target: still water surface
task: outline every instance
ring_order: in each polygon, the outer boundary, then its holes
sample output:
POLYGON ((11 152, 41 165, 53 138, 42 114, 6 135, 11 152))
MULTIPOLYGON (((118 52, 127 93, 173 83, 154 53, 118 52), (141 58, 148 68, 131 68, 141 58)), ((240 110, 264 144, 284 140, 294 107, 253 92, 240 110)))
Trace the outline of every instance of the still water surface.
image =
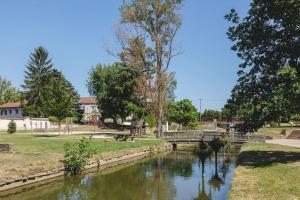
POLYGON ((85 200, 174 200, 203 200, 207 199, 216 200, 220 200, 227 199, 227 193, 228 193, 233 172, 235 167, 234 160, 234 153, 219 154, 217 171, 218 169, 219 180, 213 179, 215 172, 215 166, 214 157, 212 156, 206 160, 203 177, 200 161, 198 157, 191 152, 185 151, 178 151, 170 153, 157 155, 137 162, 124 165, 114 168, 106 169, 96 172, 73 178, 66 178, 28 190, 22 191, 16 194, 1 198, 12 200, 85 200))

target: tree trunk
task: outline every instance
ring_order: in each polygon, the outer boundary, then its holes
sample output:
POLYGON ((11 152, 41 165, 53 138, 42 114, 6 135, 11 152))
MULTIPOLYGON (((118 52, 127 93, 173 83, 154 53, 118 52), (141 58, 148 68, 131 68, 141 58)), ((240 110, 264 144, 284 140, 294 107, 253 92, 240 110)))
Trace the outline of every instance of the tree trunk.
POLYGON ((59 132, 59 136, 61 133, 61 121, 59 121, 58 124, 59 132))
POLYGON ((156 83, 157 87, 157 109, 158 114, 157 125, 157 137, 161 138, 162 136, 163 138, 163 124, 164 112, 163 108, 164 104, 164 91, 163 87, 162 73, 159 66, 157 73, 157 79, 156 83))

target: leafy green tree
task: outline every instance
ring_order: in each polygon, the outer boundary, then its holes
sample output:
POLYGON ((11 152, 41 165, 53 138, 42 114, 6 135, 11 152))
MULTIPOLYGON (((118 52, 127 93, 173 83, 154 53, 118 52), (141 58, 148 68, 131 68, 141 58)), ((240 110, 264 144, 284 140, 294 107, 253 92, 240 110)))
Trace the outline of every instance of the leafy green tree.
POLYGON ((287 1, 277 0, 272 1, 266 0, 254 0, 246 17, 241 20, 233 8, 231 11, 225 18, 234 24, 229 28, 227 33, 229 37, 234 43, 232 50, 236 51, 238 56, 244 61, 240 66, 242 71, 239 73, 248 73, 253 75, 258 74, 265 74, 276 73, 281 68, 288 65, 297 70, 297 73, 300 74, 299 46, 300 1, 296 0, 285 0, 287 1), (244 70, 242 69, 248 68, 248 70, 244 70))
POLYGON ((46 114, 44 109, 45 107, 45 99, 47 99, 46 93, 47 91, 46 89, 50 81, 51 77, 52 69, 53 65, 51 60, 48 56, 48 53, 46 49, 42 47, 39 47, 33 50, 35 51, 30 55, 28 63, 26 66, 25 77, 24 83, 22 86, 24 90, 24 114, 35 117, 45 116, 46 114))
POLYGON ((300 100, 300 81, 295 69, 286 66, 279 71, 278 76, 269 83, 272 84, 271 90, 264 88, 271 86, 266 86, 265 82, 257 82, 253 84, 243 82, 239 82, 235 87, 232 92, 231 98, 225 106, 226 109, 229 110, 231 116, 244 121, 244 123, 240 127, 240 131, 247 132, 255 132, 259 128, 266 124, 277 123, 279 124, 283 121, 287 121, 290 119, 291 115, 299 113, 299 106, 297 102, 300 100))
POLYGON ((5 79, 0 76, 0 105, 5 103, 12 102, 16 102, 21 100, 21 94, 17 89, 13 87, 10 81, 5 79))
POLYGON ((221 118, 221 114, 220 111, 216 110, 209 109, 205 109, 203 113, 201 115, 202 120, 212 120, 217 119, 217 120, 221 118))
POLYGON ((46 89, 46 93, 47 99, 44 100, 44 107, 43 109, 47 116, 53 116, 57 119, 59 126, 59 130, 61 126, 61 121, 67 117, 71 117, 76 115, 79 108, 79 96, 77 92, 70 82, 62 75, 62 73, 54 69, 53 68, 51 75, 51 82, 45 87, 46 89))
POLYGON ((15 124, 14 120, 11 120, 8 125, 8 130, 6 131, 10 134, 17 132, 16 131, 16 122, 15 124))
POLYGON ((224 17, 234 24, 229 28, 227 33, 229 37, 233 42, 232 50, 236 51, 239 58, 243 59, 238 72, 239 78, 235 87, 233 88, 231 97, 225 107, 229 114, 234 117, 243 119, 246 122, 241 126, 241 130, 253 132, 265 124, 274 122, 279 123, 286 120, 294 113, 299 113, 299 80, 300 70, 299 33, 300 29, 299 25, 300 21, 300 1, 289 0, 285 1, 275 0, 276 1, 260 0, 254 0, 247 15, 244 19, 240 19, 237 13, 233 10, 224 17))
POLYGON ((124 3, 120 10, 121 12, 121 24, 125 26, 129 31, 123 34, 125 32, 120 31, 117 36, 122 48, 120 55, 121 60, 126 63, 126 65, 140 71, 146 70, 151 72, 143 76, 140 77, 138 87, 141 92, 140 96, 146 95, 147 98, 151 99, 152 111, 153 109, 157 122, 157 137, 163 137, 163 123, 165 120, 165 112, 167 108, 167 102, 168 98, 167 87, 170 73, 167 71, 174 56, 178 55, 179 51, 175 49, 174 40, 177 32, 181 25, 181 18, 178 12, 182 4, 182 0, 167 0, 163 1, 151 0, 131 0, 124 3), (128 32, 133 34, 127 34, 128 32))
POLYGON ((197 119, 198 115, 197 110, 190 100, 186 99, 183 99, 183 100, 175 102, 170 103, 168 106, 168 108, 167 117, 170 122, 174 122, 180 125, 180 126, 184 126, 190 128, 192 128, 196 126, 197 124, 197 119))
POLYGON ((88 86, 91 95, 96 96, 100 113, 103 118, 113 118, 115 122, 119 118, 124 119, 131 114, 134 114, 136 118, 140 118, 143 114, 143 110, 141 106, 139 106, 141 102, 139 97, 135 94, 135 86, 137 79, 137 72, 121 63, 113 63, 115 64, 104 66, 106 65, 98 65, 92 69, 89 75, 88 86))

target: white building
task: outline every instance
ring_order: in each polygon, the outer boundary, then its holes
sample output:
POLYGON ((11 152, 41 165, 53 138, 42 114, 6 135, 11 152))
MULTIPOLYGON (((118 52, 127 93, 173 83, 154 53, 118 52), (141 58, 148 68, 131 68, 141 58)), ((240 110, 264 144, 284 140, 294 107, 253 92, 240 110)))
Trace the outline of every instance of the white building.
POLYGON ((23 113, 21 107, 21 103, 19 102, 15 102, 13 103, 8 103, 0 105, 0 117, 3 118, 21 118, 23 117, 23 113))
POLYGON ((20 102, 12 102, 0 105, 0 130, 7 130, 9 122, 12 120, 16 123, 16 126, 17 130, 42 130, 40 129, 46 130, 52 127, 53 127, 47 118, 36 118, 24 117, 20 102))
POLYGON ((80 98, 80 103, 79 101, 80 107, 83 111, 84 110, 82 121, 82 122, 87 123, 93 121, 98 121, 100 117, 100 114, 98 109, 97 104, 96 98, 92 97, 84 97, 80 98))

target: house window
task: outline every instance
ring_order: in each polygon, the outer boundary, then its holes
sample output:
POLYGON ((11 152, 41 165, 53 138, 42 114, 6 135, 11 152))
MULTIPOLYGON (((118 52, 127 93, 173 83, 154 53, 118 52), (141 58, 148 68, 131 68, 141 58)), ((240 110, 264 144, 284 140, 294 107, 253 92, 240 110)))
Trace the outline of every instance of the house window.
POLYGON ((19 110, 17 109, 16 108, 15 112, 18 116, 19 113, 19 110))
POLYGON ((7 111, 6 110, 2 110, 1 113, 1 115, 7 115, 7 111))
POLYGON ((9 114, 12 115, 12 110, 9 110, 9 114))

